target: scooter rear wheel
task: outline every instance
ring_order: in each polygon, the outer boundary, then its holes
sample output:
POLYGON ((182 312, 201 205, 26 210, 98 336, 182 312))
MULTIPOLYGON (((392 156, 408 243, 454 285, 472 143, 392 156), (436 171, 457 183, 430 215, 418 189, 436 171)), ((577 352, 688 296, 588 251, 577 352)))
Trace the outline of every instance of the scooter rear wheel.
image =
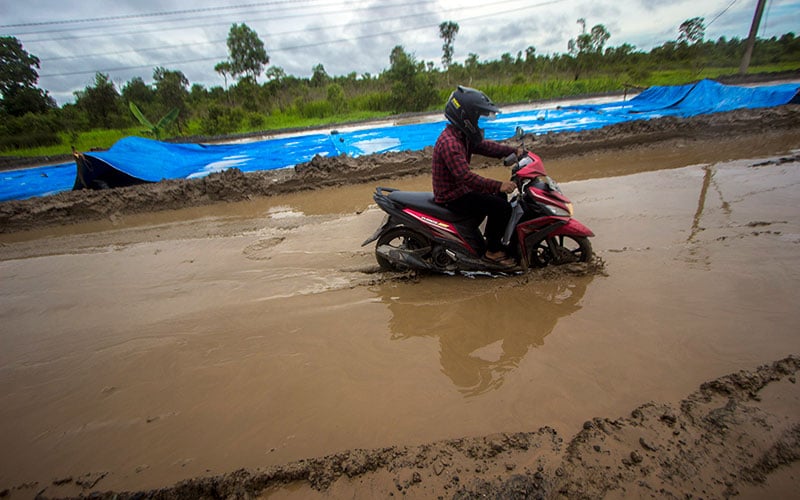
MULTIPOLYGON (((378 238, 376 245, 376 249, 381 246, 386 245, 399 250, 414 251, 421 258, 426 259, 430 257, 431 245, 430 240, 419 232, 403 227, 396 227, 387 231, 378 238)), ((382 269, 392 271, 403 271, 408 270, 404 267, 402 268, 376 252, 376 259, 382 269)))

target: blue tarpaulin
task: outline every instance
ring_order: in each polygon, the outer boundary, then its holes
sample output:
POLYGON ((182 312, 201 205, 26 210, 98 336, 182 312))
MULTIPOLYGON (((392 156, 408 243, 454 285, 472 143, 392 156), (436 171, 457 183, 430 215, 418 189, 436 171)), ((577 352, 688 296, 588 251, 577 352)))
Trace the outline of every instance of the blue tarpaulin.
MULTIPOLYGON (((165 179, 191 179, 233 167, 245 171, 268 170, 290 167, 310 160, 316 155, 324 156, 344 154, 352 157, 389 151, 420 150, 433 144, 446 123, 443 119, 439 122, 376 128, 327 134, 315 134, 234 144, 212 145, 166 143, 138 137, 127 137, 114 144, 108 151, 83 153, 86 157, 144 182, 155 182, 165 179)), ((579 105, 503 114, 495 120, 482 122, 488 139, 500 140, 512 137, 519 126, 525 133, 540 134, 551 132, 588 130, 626 121, 649 119, 667 116, 685 117, 745 108, 771 107, 798 101, 799 84, 787 84, 747 88, 723 85, 708 79, 691 85, 650 87, 630 100, 594 105, 579 105)), ((0 201, 46 195, 71 189, 75 181, 76 164, 68 164, 0 172, 0 201)))

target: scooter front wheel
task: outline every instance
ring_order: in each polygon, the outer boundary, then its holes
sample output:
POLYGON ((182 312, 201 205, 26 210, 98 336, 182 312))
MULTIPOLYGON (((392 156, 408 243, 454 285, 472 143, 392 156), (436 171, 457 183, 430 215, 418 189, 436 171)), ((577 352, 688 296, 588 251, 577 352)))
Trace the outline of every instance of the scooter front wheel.
POLYGON ((426 259, 430 257, 431 245, 430 240, 419 232, 403 227, 395 227, 382 234, 378 239, 376 245, 376 259, 382 269, 390 271, 402 271, 407 270, 407 266, 390 261, 377 252, 377 248, 385 245, 401 251, 412 252, 418 257, 422 259, 426 259))
POLYGON ((591 244, 588 238, 584 236, 577 236, 562 235, 546 239, 530 250, 529 257, 531 267, 544 267, 548 265, 557 265, 576 262, 588 262, 592 256, 592 249, 591 244))

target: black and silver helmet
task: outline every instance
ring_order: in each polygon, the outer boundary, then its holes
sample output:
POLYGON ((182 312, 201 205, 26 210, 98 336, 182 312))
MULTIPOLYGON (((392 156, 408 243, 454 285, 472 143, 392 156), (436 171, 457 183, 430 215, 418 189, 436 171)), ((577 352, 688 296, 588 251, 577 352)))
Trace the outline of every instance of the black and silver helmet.
POLYGON ((479 117, 484 116, 492 116, 501 111, 482 91, 462 86, 458 86, 448 99, 445 109, 445 116, 451 123, 465 134, 471 143, 475 144, 483 141, 483 131, 478 125, 479 117))

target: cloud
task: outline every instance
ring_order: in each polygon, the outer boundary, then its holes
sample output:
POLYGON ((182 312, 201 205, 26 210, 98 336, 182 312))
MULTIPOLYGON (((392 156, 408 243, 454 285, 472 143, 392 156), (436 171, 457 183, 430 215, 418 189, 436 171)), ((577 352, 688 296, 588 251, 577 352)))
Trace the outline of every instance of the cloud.
MULTIPOLYGON (((126 0, 110 3, 98 0, 65 3, 52 0, 0 4, 0 35, 18 37, 27 51, 41 59, 39 87, 45 89, 62 104, 73 100, 73 92, 93 84, 95 72, 105 72, 119 87, 136 76, 151 84, 153 70, 158 66, 183 72, 191 83, 208 87, 224 85, 224 79, 212 69, 229 55, 225 41, 232 23, 246 23, 264 42, 272 64, 281 67, 290 75, 309 77, 314 66, 322 63, 329 75, 379 73, 388 67, 390 50, 399 44, 418 59, 440 64, 442 43, 437 24, 451 19, 461 27, 454 41, 454 59, 462 63, 471 52, 483 60, 498 59, 504 52, 514 55, 532 45, 539 55, 567 52, 567 41, 579 34, 578 18, 586 19, 587 29, 602 23, 612 35, 607 46, 618 46, 628 42, 643 51, 677 38, 680 22, 693 17, 704 17, 709 24, 706 39, 747 37, 755 5, 723 0, 664 2, 660 0, 379 0, 364 2, 345 0, 264 1, 225 5, 207 0, 126 0)), ((769 4, 758 36, 779 35, 796 29, 800 0, 772 0, 769 4)))

